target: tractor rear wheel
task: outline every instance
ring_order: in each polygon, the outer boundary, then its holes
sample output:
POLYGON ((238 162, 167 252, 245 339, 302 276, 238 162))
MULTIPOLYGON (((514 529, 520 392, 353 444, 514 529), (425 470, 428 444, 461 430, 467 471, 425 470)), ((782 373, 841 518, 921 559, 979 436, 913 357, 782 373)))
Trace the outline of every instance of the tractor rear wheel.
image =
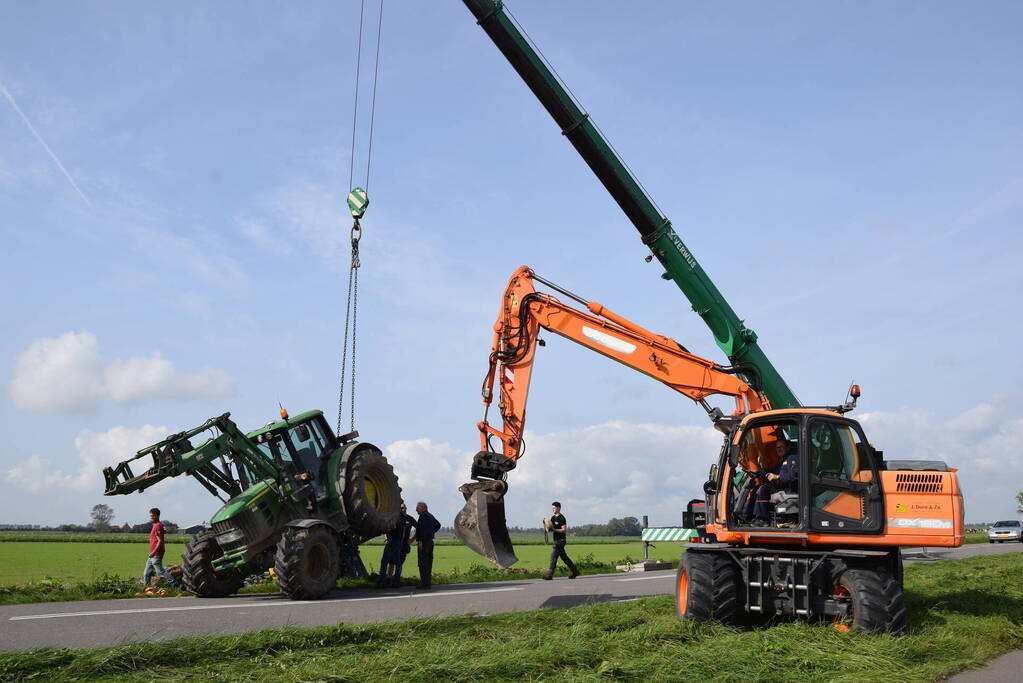
POLYGON ((348 521, 352 529, 364 540, 383 534, 395 524, 399 516, 401 499, 401 489, 392 467, 381 453, 374 448, 366 448, 353 454, 348 466, 343 498, 348 521))
POLYGON ((683 555, 676 577, 676 611, 679 618, 697 621, 715 620, 725 623, 734 623, 738 620, 740 612, 739 588, 740 584, 739 571, 734 562, 725 553, 705 552, 689 549, 683 555))
POLYGON ((340 546, 335 532, 325 525, 319 524, 308 528, 289 527, 284 530, 277 546, 274 567, 277 583, 283 592, 293 599, 302 600, 318 599, 334 588, 340 575, 340 546))
POLYGON ((243 584, 245 578, 244 573, 236 569, 217 571, 213 569, 212 562, 224 554, 212 533, 208 531, 200 531, 187 544, 182 557, 182 581, 186 590, 201 598, 225 597, 236 593, 243 584))
POLYGON ((847 613, 844 619, 836 620, 835 625, 842 630, 852 630, 864 632, 888 632, 897 634, 903 632, 907 626, 908 616, 902 587, 896 578, 884 570, 864 569, 847 569, 839 575, 834 587, 832 599, 847 603, 847 613))

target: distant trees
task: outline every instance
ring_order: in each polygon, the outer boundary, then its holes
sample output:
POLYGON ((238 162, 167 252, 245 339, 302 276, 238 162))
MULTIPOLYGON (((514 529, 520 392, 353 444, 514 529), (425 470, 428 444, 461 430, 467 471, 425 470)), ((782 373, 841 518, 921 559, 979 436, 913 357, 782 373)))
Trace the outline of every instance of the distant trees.
POLYGON ((90 515, 92 520, 92 524, 96 531, 104 532, 110 530, 114 515, 114 510, 109 506, 105 504, 97 504, 92 507, 90 515))
POLYGON ((1023 513, 1023 490, 1016 495, 1017 509, 1017 513, 1023 513))
POLYGON ((642 526, 636 517, 626 517, 621 519, 615 518, 610 519, 607 524, 593 524, 570 526, 569 533, 579 536, 640 536, 642 532, 642 526))

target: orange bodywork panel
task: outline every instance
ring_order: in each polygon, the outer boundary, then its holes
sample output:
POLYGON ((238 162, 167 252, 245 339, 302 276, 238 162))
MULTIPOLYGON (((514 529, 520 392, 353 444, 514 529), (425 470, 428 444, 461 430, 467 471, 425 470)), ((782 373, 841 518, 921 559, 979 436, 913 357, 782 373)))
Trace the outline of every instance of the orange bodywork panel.
POLYGON ((572 307, 549 294, 536 292, 532 269, 522 265, 512 276, 502 296, 500 312, 495 323, 489 369, 483 385, 483 401, 485 408, 491 405, 495 380, 498 384, 498 405, 502 420, 502 430, 491 426, 485 418, 478 425, 481 432, 481 450, 488 450, 488 437, 496 437, 503 442, 502 454, 515 461, 519 458, 524 430, 527 398, 539 327, 555 333, 647 375, 695 401, 701 401, 711 395, 733 396, 736 400, 735 415, 766 409, 768 400, 737 377, 725 372, 716 363, 687 352, 673 339, 649 331, 593 302, 586 303, 586 312, 572 307))

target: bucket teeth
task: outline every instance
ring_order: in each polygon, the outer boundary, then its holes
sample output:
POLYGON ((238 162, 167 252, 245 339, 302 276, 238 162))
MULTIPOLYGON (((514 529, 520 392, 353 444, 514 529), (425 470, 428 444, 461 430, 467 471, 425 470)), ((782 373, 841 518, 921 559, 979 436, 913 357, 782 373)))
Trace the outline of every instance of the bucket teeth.
POLYGON ((494 481, 470 482, 463 485, 459 488, 467 503, 455 518, 454 528, 456 537, 471 549, 502 568, 508 568, 517 561, 507 528, 503 498, 507 490, 507 485, 504 481, 494 481))

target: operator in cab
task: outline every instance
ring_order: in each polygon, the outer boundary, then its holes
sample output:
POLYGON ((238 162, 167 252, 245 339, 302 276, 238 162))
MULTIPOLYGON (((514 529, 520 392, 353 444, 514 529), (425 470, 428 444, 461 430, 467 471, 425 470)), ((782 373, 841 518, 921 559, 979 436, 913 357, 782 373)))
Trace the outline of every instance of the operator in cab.
POLYGON ((768 471, 765 476, 767 482, 759 486, 755 493, 752 526, 763 527, 769 525, 770 499, 772 494, 786 489, 798 481, 798 457, 793 443, 784 438, 779 438, 775 444, 776 452, 781 461, 777 472, 768 471))

